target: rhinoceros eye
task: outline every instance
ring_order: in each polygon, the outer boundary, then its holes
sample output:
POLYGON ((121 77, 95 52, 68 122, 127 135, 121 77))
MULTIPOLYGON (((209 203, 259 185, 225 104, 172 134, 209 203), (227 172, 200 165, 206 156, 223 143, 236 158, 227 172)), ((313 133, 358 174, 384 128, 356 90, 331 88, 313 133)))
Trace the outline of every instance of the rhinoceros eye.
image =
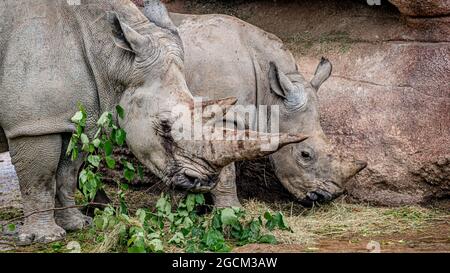
POLYGON ((311 160, 312 158, 312 157, 310 153, 306 151, 302 151, 301 154, 302 158, 306 160, 311 160))
POLYGON ((316 157, 314 151, 311 147, 304 145, 302 145, 297 151, 297 162, 302 165, 307 165, 312 164, 315 160, 316 157))

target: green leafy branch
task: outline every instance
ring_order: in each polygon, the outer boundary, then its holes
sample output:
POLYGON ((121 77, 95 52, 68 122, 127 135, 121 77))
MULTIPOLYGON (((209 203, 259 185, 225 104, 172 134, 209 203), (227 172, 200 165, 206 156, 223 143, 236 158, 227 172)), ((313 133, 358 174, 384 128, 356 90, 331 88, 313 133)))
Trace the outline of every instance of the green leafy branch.
MULTIPOLYGON (((198 208, 205 205, 205 197, 201 194, 188 194, 181 202, 174 206, 167 195, 162 194, 153 209, 140 208, 131 216, 124 198, 128 188, 128 183, 122 183, 120 179, 116 179, 118 199, 120 204, 116 209, 109 205, 103 210, 95 209, 94 228, 98 244, 97 251, 101 252, 112 251, 126 251, 132 253, 162 252, 171 247, 181 248, 188 252, 227 252, 231 250, 233 245, 243 245, 251 243, 277 243, 276 237, 265 231, 272 231, 276 229, 289 230, 283 215, 279 212, 275 214, 268 212, 255 218, 248 219, 245 211, 239 208, 214 209, 211 213, 202 215, 197 212, 198 208)), ((104 185, 102 181, 101 166, 105 166, 109 169, 114 170, 120 166, 123 168, 123 177, 129 183, 134 179, 137 173, 142 177, 142 166, 136 167, 125 159, 116 161, 113 155, 114 148, 123 146, 126 140, 126 132, 117 126, 111 112, 104 112, 96 123, 97 129, 91 138, 89 133, 85 133, 87 126, 88 117, 84 107, 79 104, 79 111, 71 118, 76 127, 67 149, 67 154, 74 161, 79 160, 80 155, 83 162, 83 166, 79 175, 79 187, 84 197, 86 202, 92 201, 98 190, 103 189, 104 185)), ((123 108, 117 105, 116 110, 118 118, 123 119, 125 115, 123 108)))

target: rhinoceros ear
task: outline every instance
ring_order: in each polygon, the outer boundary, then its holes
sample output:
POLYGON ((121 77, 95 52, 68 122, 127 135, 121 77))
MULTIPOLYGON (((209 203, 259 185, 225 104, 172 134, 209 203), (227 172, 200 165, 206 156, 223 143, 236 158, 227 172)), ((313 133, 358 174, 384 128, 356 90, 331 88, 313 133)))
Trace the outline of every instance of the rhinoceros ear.
POLYGON ((284 99, 286 99, 288 95, 289 91, 294 89, 294 86, 287 76, 281 71, 279 70, 277 66, 274 62, 270 62, 269 75, 269 81, 271 90, 277 95, 284 99))
POLYGON ((320 62, 317 68, 316 69, 314 78, 311 80, 311 84, 316 91, 318 91, 321 85, 331 76, 332 70, 332 66, 331 62, 327 59, 323 57, 322 57, 320 62))
POLYGON ((140 34, 121 20, 117 14, 113 12, 108 12, 107 17, 108 21, 112 24, 113 30, 113 38, 114 42, 119 48, 138 54, 144 52, 147 44, 148 47, 148 39, 144 36, 140 34))
POLYGON ((277 95, 282 98, 287 110, 293 112, 298 111, 301 107, 305 105, 307 101, 307 96, 303 85, 299 83, 294 84, 289 77, 278 68, 275 63, 271 62, 269 72, 269 79, 271 90, 277 95))
POLYGON ((144 15, 148 18, 150 22, 152 22, 159 27, 167 29, 174 33, 177 33, 177 28, 171 19, 167 10, 167 9, 163 3, 162 4, 160 0, 145 0, 144 3, 144 12, 143 10, 144 15))

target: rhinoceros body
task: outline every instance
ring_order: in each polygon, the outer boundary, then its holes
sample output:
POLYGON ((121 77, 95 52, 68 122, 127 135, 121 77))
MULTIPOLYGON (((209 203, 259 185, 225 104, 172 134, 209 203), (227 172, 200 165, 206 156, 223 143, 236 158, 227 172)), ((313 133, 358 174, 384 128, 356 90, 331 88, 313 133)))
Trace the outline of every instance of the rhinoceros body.
MULTIPOLYGON (((282 184, 301 202, 308 205, 315 201, 328 201, 342 193, 342 184, 365 167, 367 163, 353 159, 345 160, 335 153, 320 125, 317 91, 322 83, 331 75, 331 65, 327 60, 323 60, 317 69, 315 77, 310 81, 306 80, 298 71, 295 59, 279 38, 273 35, 233 17, 222 15, 188 15, 171 13, 171 16, 177 26, 184 44, 186 77, 189 88, 194 95, 212 98, 231 96, 237 97, 239 105, 280 105, 280 132, 303 132, 309 135, 309 139, 299 144, 287 146, 271 156, 275 171, 282 184)), ((220 206, 229 206, 240 205, 236 195, 234 166, 228 166, 222 173, 218 187, 213 192, 215 203, 220 206)))
MULTIPOLYGON (((20 231, 19 241, 24 244, 53 241, 62 238, 67 230, 81 229, 89 220, 73 207, 78 172, 81 162, 72 162, 65 154, 74 127, 70 122, 79 102, 86 108, 88 115, 86 133, 91 136, 96 132, 95 122, 103 111, 111 111, 117 103, 125 109, 125 118, 118 123, 127 132, 127 144, 140 161, 166 182, 187 190, 205 191, 215 186, 217 174, 221 168, 236 160, 258 157, 274 152, 260 151, 261 140, 251 131, 235 131, 236 135, 256 136, 238 146, 236 141, 217 141, 211 138, 197 140, 173 138, 171 129, 178 119, 170 114, 172 108, 190 109, 195 102, 187 87, 183 72, 183 50, 179 36, 163 5, 157 0, 147 1, 147 9, 142 13, 130 0, 84 0, 80 2, 61 0, 8 0, 0 2, 0 152, 9 150, 19 178, 25 214, 37 211, 43 211, 27 217, 20 231), (53 212, 54 206, 67 207, 53 212)), ((266 134, 269 138, 273 136, 280 137, 281 146, 303 140, 304 136, 266 134)), ((234 100, 226 99, 205 103, 227 109, 234 100)), ((229 129, 221 128, 224 134, 229 129)))

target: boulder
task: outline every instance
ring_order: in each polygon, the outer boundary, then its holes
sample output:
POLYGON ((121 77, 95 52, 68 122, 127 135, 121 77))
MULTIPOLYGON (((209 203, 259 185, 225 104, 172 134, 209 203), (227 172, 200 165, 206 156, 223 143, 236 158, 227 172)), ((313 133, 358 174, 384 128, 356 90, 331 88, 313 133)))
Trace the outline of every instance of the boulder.
POLYGON ((399 9, 401 13, 408 16, 419 17, 429 17, 446 16, 450 16, 450 0, 388 0, 393 4, 399 9))

